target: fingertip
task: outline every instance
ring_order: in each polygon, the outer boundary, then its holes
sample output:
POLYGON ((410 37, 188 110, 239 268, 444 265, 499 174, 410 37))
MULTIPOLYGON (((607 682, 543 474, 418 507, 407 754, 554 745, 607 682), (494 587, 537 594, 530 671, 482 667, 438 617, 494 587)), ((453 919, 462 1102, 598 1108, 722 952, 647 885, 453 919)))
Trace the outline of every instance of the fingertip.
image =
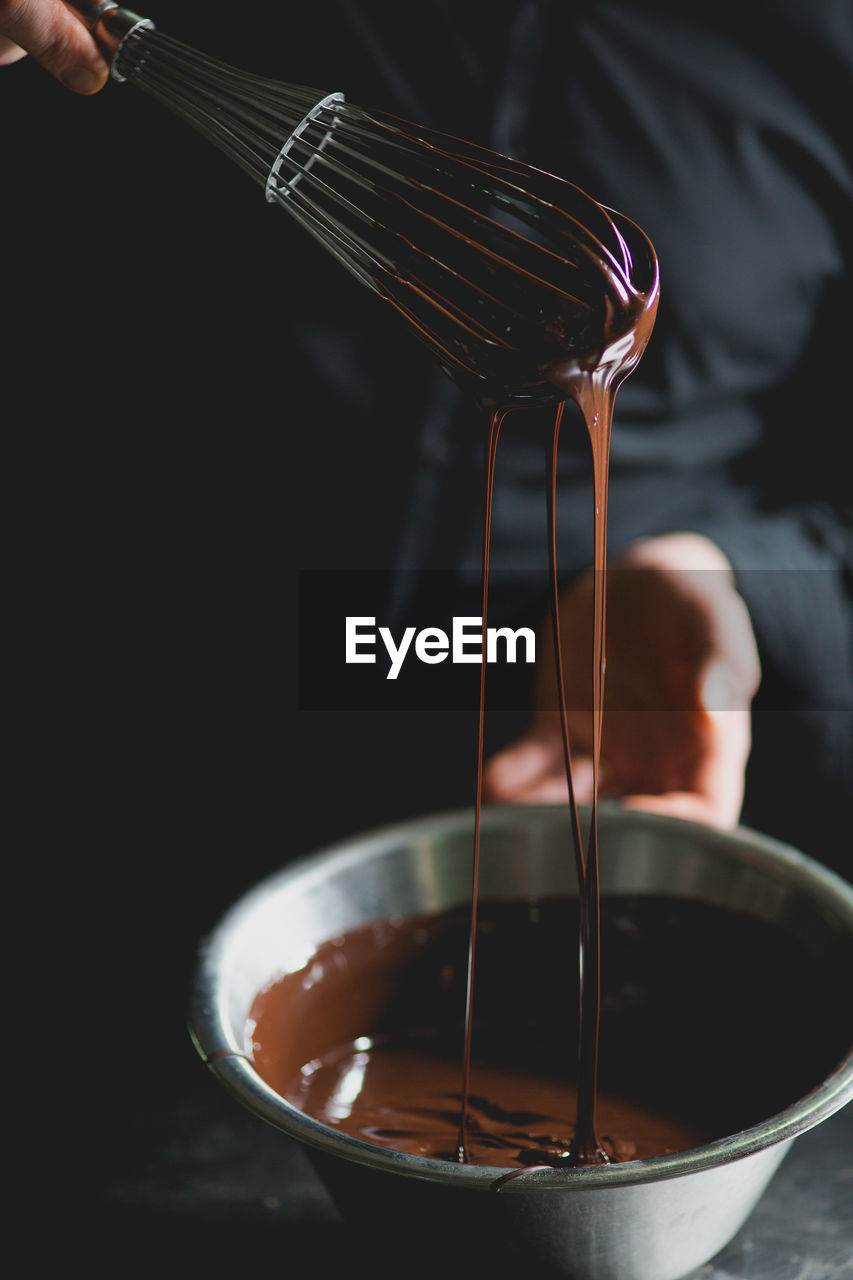
POLYGON ((559 758, 559 741, 556 745, 546 736, 533 732, 495 754, 488 763, 484 771, 484 793, 488 785, 489 797, 498 800, 513 800, 521 797, 529 787, 534 786, 550 774, 559 758))
POLYGON ((18 44, 3 36, 0 36, 0 67, 14 64, 27 56, 27 51, 18 44))
POLYGON ((78 65, 65 68, 59 73, 59 78, 65 87, 77 94, 87 96, 94 94, 104 87, 109 73, 105 63, 98 65, 78 65))
POLYGON ((483 778, 483 790, 485 798, 499 802, 514 799, 518 789, 517 771, 514 765, 514 752, 506 749, 493 757, 484 765, 483 778))

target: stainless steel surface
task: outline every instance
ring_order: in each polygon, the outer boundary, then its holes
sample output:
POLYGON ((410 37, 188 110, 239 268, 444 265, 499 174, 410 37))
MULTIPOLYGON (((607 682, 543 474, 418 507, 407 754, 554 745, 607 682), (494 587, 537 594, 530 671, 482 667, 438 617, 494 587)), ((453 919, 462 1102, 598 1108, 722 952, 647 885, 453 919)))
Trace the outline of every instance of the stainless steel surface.
MULTIPOLYGON (((196 1046, 222 1084, 248 1109, 306 1146, 342 1212, 355 1222, 405 1222, 408 1232, 431 1232, 436 1222, 488 1236, 501 1249, 538 1262, 550 1273, 580 1280, 675 1280, 710 1259, 729 1241, 749 1215, 794 1139, 838 1111, 853 1095, 853 1059, 849 1059, 815 1091, 761 1125, 697 1149, 651 1160, 569 1171, 531 1171, 492 1195, 495 1170, 417 1158, 377 1148, 324 1127, 283 1101, 259 1079, 244 1052, 244 1025, 253 994, 275 974, 300 968, 318 943, 348 928, 389 914, 439 910, 468 900, 472 814, 461 812, 431 817, 357 838, 289 867, 249 892, 227 915, 202 948, 191 1005, 190 1026, 196 1046)), ((853 887, 795 851, 747 831, 723 834, 701 826, 604 806, 600 814, 601 878, 603 892, 663 892, 739 908, 765 919, 778 920, 815 945, 834 936, 853 937, 853 887)), ((565 806, 487 809, 482 826, 482 892, 502 898, 573 891, 565 806)))

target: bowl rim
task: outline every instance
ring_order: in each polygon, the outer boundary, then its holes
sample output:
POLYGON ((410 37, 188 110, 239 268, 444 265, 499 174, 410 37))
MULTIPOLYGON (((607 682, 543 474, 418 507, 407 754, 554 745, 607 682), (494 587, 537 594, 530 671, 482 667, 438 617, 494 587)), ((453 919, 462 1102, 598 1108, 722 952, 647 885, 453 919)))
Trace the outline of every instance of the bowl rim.
MULTIPOLYGON (((691 1149, 646 1159, 573 1169, 506 1166, 463 1165, 380 1147, 335 1130, 294 1107, 262 1080, 241 1046, 235 1043, 219 994, 222 956, 230 938, 270 894, 297 879, 305 882, 408 839, 456 830, 466 823, 473 829, 473 807, 443 811, 393 823, 339 841, 298 858, 266 876, 235 901, 200 944, 190 990, 187 1027, 194 1046, 207 1067, 237 1101, 268 1124, 310 1148, 380 1171, 472 1190, 491 1189, 508 1174, 514 1175, 501 1186, 507 1192, 522 1192, 532 1188, 564 1191, 631 1185, 684 1176, 736 1161, 791 1141, 843 1108, 853 1097, 853 1047, 832 1072, 810 1092, 780 1112, 745 1130, 691 1149)), ((784 868, 788 876, 848 917, 853 932, 853 886, 834 871, 787 844, 741 825, 725 831, 683 818, 630 809, 615 802, 601 802, 598 816, 614 826, 638 824, 649 830, 675 827, 698 836, 704 844, 732 847, 764 867, 784 868)), ((481 829, 503 826, 511 813, 534 821, 568 815, 565 804, 509 804, 483 807, 481 829)), ((589 816, 589 806, 581 806, 580 817, 589 816)))

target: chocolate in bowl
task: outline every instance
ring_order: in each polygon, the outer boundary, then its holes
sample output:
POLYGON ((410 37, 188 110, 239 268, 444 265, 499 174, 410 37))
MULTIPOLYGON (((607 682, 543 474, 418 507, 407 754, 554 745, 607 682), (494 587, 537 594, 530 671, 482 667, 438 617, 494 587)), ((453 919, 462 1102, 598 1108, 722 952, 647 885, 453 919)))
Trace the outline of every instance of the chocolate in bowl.
MULTIPOLYGON (((830 1001, 824 1022, 831 1025, 830 1041, 812 1058, 805 1027, 795 1023, 789 988, 780 980, 763 1014, 776 1039, 762 1062, 755 1058, 735 1123, 746 1126, 684 1150, 592 1168, 535 1167, 522 1171, 514 1158, 501 1165, 458 1164, 364 1141, 301 1110, 266 1083, 246 1052, 245 1029, 255 997, 277 975, 300 972, 324 944, 367 925, 465 908, 470 892, 471 812, 431 816, 346 842, 286 868, 263 882, 232 908, 201 949, 190 1022, 196 1045, 222 1083, 253 1112, 305 1146, 339 1207, 354 1227, 369 1233, 374 1251, 418 1243, 418 1256, 427 1256, 434 1240, 452 1238, 472 1250, 471 1265, 536 1264, 542 1274, 600 1280, 674 1280, 713 1257, 741 1227, 794 1139, 838 1110, 853 1096, 853 1059, 844 1052, 850 1037, 847 1011, 830 1001), (803 1047, 804 1076, 786 1083, 782 1060, 797 1042, 803 1047)), ((603 898, 665 898, 743 913, 784 932, 812 963, 833 973, 834 991, 848 989, 853 943, 853 888, 799 852, 745 830, 725 833, 682 821, 603 806, 599 812, 603 898)), ((571 898, 575 891, 566 806, 504 806, 483 811, 482 902, 509 904, 571 898)), ((701 1072, 713 1061, 734 1080, 747 1057, 738 1034, 719 1034, 707 1011, 683 1060, 701 1072)), ((548 961, 549 999, 567 999, 566 1027, 573 1025, 571 982, 548 961)), ((615 1040, 602 1030, 602 1093, 615 1040)), ((668 966, 676 983, 688 971, 675 954, 668 966)), ((716 1076, 706 1075, 707 1117, 720 1100, 707 1096, 716 1076)), ((305 1032, 295 1032, 295 1058, 302 1057, 305 1032)), ((719 938, 718 958, 730 939, 719 938)))

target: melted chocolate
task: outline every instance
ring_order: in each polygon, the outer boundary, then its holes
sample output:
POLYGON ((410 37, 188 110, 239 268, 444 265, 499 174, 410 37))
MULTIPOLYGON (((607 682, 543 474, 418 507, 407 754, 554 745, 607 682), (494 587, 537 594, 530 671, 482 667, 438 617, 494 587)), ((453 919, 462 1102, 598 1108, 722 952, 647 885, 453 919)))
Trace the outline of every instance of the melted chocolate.
MULTIPOLYGON (((508 411, 525 403, 557 406, 550 463, 549 538, 557 663, 562 688, 555 556, 555 461, 564 401, 575 399, 588 429, 593 463, 595 601, 593 619, 592 708, 593 787, 597 795, 603 701, 607 478, 613 403, 617 388, 638 362, 652 332, 658 303, 658 268, 653 246, 637 226, 559 178, 454 138, 417 128, 417 148, 400 150, 401 133, 411 129, 390 117, 360 112, 361 123, 370 133, 367 180, 357 184, 362 223, 381 235, 385 249, 368 270, 373 286, 405 319, 450 375, 489 412, 482 591, 483 636, 487 628, 490 526, 495 461, 501 422, 508 411)), ((572 1164, 602 1163, 611 1157, 596 1135, 596 1108, 599 1019, 599 909, 596 798, 587 850, 583 849, 574 805, 565 710, 561 704, 566 769, 573 812, 574 857, 581 891, 574 963, 564 954, 558 970, 562 1004, 568 987, 579 985, 575 1114, 570 1150, 559 1136, 545 1142, 538 1128, 528 1143, 572 1164)), ((480 1019, 477 968, 480 845, 486 668, 481 673, 471 899, 465 978, 461 1078, 455 1090, 456 1141, 441 1152, 461 1162, 476 1158, 469 1149, 471 1134, 485 1125, 481 1094, 472 1076, 473 1031, 480 1019)), ((345 1069, 345 1079, 355 1082, 366 1060, 379 1095, 403 1070, 414 1079, 418 1071, 406 1045, 360 1050, 345 1069), (387 1080, 378 1064, 403 1053, 387 1080)), ((537 1102, 544 1124, 558 1132, 555 1100, 537 1102)), ((507 1113, 528 1112, 531 1104, 519 1098, 507 1113)), ((561 1056, 560 1080, 571 1074, 566 1059, 561 1056)), ((346 137, 346 119, 338 121, 337 140, 346 137)), ((339 1052, 338 1036, 327 1048, 339 1052)), ((437 1107, 446 1119, 448 1102, 437 1107)))
MULTIPOLYGON (((355 1112, 361 1133, 461 1161, 482 1160, 483 1132, 491 1132, 487 1147, 515 1147, 536 1159, 575 1165, 603 1163, 647 1148, 641 1112, 628 1121, 623 1102, 608 1102, 607 1124, 619 1137, 600 1142, 596 1123, 600 998, 600 971, 597 799, 603 706, 607 479, 613 404, 617 388, 638 362, 653 330, 658 301, 658 269, 653 247, 638 227, 562 180, 452 139, 428 135, 429 180, 415 205, 396 186, 393 163, 378 196, 392 200, 396 233, 410 213, 415 219, 411 234, 398 241, 416 252, 411 272, 402 265, 373 283, 432 349, 448 373, 489 411, 484 522, 482 628, 487 629, 490 530, 494 470, 501 423, 508 410, 526 403, 556 404, 553 450, 549 459, 549 537, 555 646, 560 694, 563 688, 555 546, 556 457, 564 402, 574 398, 587 424, 593 463, 595 599, 593 621, 592 707, 593 807, 588 849, 583 849, 574 801, 564 701, 560 707, 573 827, 574 856, 580 888, 575 949, 562 948, 557 970, 561 1009, 569 987, 578 986, 576 1043, 572 1047, 553 1029, 550 1037, 555 1094, 528 1074, 509 1104, 487 1101, 499 1082, 473 1072, 474 1030, 482 1020, 477 962, 486 663, 481 669, 471 900, 465 967, 461 1081, 450 1088, 457 1054, 431 1040, 426 1067, 421 1043, 380 1038, 359 1030, 353 1040, 370 1039, 369 1047, 342 1048, 340 1032, 352 1010, 377 999, 377 990, 350 990, 346 1009, 339 1009, 333 1041, 323 1048, 314 1071, 304 1057, 297 1065, 308 1092, 297 1104, 322 1117, 343 1108, 341 1089, 363 1098, 355 1112), (461 166, 477 176, 468 194, 472 207, 452 201, 456 216, 471 217, 471 239, 447 223, 442 180, 461 166), (402 1097, 418 1099, 414 1111, 444 1125, 456 1115, 456 1140, 425 1138, 422 1125, 399 1119, 387 1125, 381 1117, 403 1106, 402 1097), (430 221, 431 254, 419 253, 423 213, 430 221), (576 1087, 566 1092, 572 1054, 578 1063, 576 1087), (534 1125, 533 1129, 506 1139, 505 1126, 534 1125), (487 194, 486 208, 479 208, 477 191, 487 194)), ((656 1117, 652 1146, 692 1145, 702 1134, 656 1117)), ((268 1031, 263 1071, 274 1073, 278 1090, 291 1089, 288 1060, 274 1068, 268 1031)), ((505 1071, 500 1055, 489 1063, 491 1070, 505 1071)))
MULTIPOLYGON (((596 234, 578 225, 579 235, 572 234, 571 264, 588 296, 597 298, 600 304, 579 320, 558 358, 540 365, 558 398, 552 450, 548 458, 548 535, 553 631, 565 765, 572 816, 574 854, 580 889, 577 972, 579 991, 578 1078, 575 1133, 567 1159, 571 1165, 602 1164, 611 1158, 597 1137, 596 1112, 600 990, 600 956, 597 799, 603 717, 605 658, 605 584, 608 472, 614 399, 619 386, 638 363, 653 329, 659 298, 657 261, 652 246, 638 227, 572 188, 596 228, 596 234), (556 462, 564 402, 570 396, 582 411, 590 440, 593 469, 594 529, 594 589, 592 655, 592 750, 593 796, 589 843, 584 852, 575 804, 565 704, 559 624, 559 589, 556 559, 556 462), (631 276, 636 254, 638 280, 631 276)), ((485 663, 481 672, 472 898, 463 1074, 457 1156, 461 1163, 469 1159, 466 1147, 476 938, 484 737, 485 663)), ((491 412, 487 452, 482 603, 483 637, 487 626, 490 525, 495 461, 500 425, 514 398, 507 392, 504 402, 491 412)))
MULTIPOLYGON (((764 1120, 820 1083, 847 1049, 832 1010, 832 973, 851 957, 812 954, 778 926, 701 902, 652 897, 604 898, 601 903, 602 950, 598 1126, 602 1148, 610 1160, 644 1158, 690 1148, 764 1120)), ((293 1105, 331 1126, 372 1144, 454 1161, 458 1148, 460 1020, 468 972, 469 912, 464 910, 370 924, 323 944, 304 969, 272 983, 254 1000, 247 1048, 261 1077, 293 1105)), ((467 1160, 478 1165, 522 1168, 533 1164, 570 1165, 576 1136, 577 1080, 565 1066, 578 1060, 577 989, 566 981, 579 924, 578 901, 551 899, 537 903, 479 903, 477 937, 477 997, 471 1031, 472 1053, 465 1139, 467 1160)))

